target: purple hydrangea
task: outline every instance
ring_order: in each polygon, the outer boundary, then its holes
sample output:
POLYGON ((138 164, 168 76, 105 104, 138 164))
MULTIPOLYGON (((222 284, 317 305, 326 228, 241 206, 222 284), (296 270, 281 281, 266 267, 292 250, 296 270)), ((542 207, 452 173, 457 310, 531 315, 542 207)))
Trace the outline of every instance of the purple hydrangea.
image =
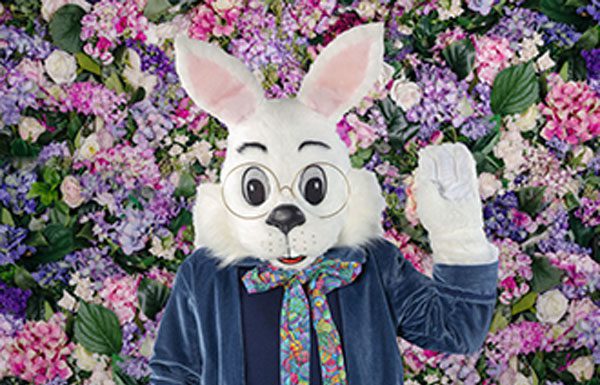
POLYGON ((509 238, 517 242, 521 242, 525 240, 527 236, 527 231, 513 223, 511 211, 518 208, 519 204, 516 193, 512 191, 508 191, 503 194, 495 196, 491 201, 486 204, 483 209, 484 223, 484 229, 487 236, 501 238, 509 238))
POLYGON ((27 306, 27 302, 32 293, 29 289, 24 290, 17 287, 11 287, 2 281, 0 279, 0 314, 10 314, 18 318, 25 318, 25 314, 27 306))
POLYGON ((456 74, 450 69, 445 67, 440 67, 427 63, 422 63, 416 70, 417 83, 422 92, 422 97, 420 103, 410 108, 406 114, 406 119, 411 122, 420 123, 421 127, 418 135, 421 139, 426 140, 443 124, 450 124, 454 126, 460 126, 467 118, 460 113, 459 106, 463 98, 471 99, 467 93, 468 85, 466 81, 459 81, 456 74))
POLYGON ((35 173, 24 169, 14 169, 10 163, 6 163, 4 166, 0 167, 0 204, 9 209, 13 214, 18 215, 31 214, 35 212, 36 206, 35 200, 26 197, 37 177, 35 173))
POLYGON ((28 253, 33 253, 37 250, 32 246, 25 244, 25 239, 28 234, 28 229, 15 227, 5 224, 0 224, 0 266, 15 262, 28 253))

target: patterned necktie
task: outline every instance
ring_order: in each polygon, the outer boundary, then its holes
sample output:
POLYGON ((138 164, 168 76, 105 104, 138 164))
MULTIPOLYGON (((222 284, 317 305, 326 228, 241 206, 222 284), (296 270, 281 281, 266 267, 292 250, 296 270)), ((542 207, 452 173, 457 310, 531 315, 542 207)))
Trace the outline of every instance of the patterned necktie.
POLYGON ((280 322, 280 361, 282 385, 308 385, 310 370, 310 321, 309 308, 312 308, 313 325, 317 336, 323 385, 347 384, 343 354, 339 334, 333 320, 326 298, 326 294, 337 288, 351 283, 361 272, 363 266, 357 261, 343 261, 319 256, 313 264, 303 270, 292 270, 280 269, 270 264, 261 265, 245 273, 242 280, 249 294, 267 291, 278 286, 284 286, 284 294, 280 322), (302 285, 308 281, 308 293, 310 300, 310 306, 302 285))

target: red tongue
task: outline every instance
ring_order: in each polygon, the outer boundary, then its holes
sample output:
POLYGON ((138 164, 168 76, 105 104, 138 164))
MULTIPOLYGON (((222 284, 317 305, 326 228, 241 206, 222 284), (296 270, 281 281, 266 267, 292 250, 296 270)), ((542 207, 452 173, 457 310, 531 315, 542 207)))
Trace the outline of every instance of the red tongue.
POLYGON ((278 258, 279 261, 286 264, 293 264, 297 263, 301 261, 306 257, 303 256, 297 256, 299 257, 289 258, 278 258))

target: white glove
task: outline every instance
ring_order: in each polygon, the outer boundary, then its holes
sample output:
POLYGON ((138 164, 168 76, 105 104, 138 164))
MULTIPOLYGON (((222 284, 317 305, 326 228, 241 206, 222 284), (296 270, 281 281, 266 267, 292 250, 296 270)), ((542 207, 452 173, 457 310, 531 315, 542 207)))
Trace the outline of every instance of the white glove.
POLYGON ((463 143, 446 143, 439 145, 430 145, 420 150, 413 189, 416 202, 416 213, 429 235, 434 263, 455 264, 466 264, 470 265, 490 263, 498 260, 499 251, 497 247, 487 240, 483 227, 483 217, 475 162, 468 148, 463 143))

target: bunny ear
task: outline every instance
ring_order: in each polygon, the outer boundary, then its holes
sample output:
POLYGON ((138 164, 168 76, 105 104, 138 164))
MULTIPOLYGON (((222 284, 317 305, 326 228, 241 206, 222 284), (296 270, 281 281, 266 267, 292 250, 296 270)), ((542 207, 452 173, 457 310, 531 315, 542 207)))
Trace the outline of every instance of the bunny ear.
POLYGON ((342 33, 326 46, 315 60, 304 79, 297 97, 302 103, 326 117, 336 121, 340 119, 346 111, 360 102, 368 93, 374 85, 382 69, 384 49, 383 41, 384 33, 383 23, 379 22, 358 26, 342 33))
POLYGON ((183 87, 194 102, 202 109, 224 122, 229 128, 245 119, 257 110, 259 104, 264 98, 262 87, 254 76, 241 61, 230 55, 214 44, 192 39, 179 34, 174 41, 176 69, 183 87))

